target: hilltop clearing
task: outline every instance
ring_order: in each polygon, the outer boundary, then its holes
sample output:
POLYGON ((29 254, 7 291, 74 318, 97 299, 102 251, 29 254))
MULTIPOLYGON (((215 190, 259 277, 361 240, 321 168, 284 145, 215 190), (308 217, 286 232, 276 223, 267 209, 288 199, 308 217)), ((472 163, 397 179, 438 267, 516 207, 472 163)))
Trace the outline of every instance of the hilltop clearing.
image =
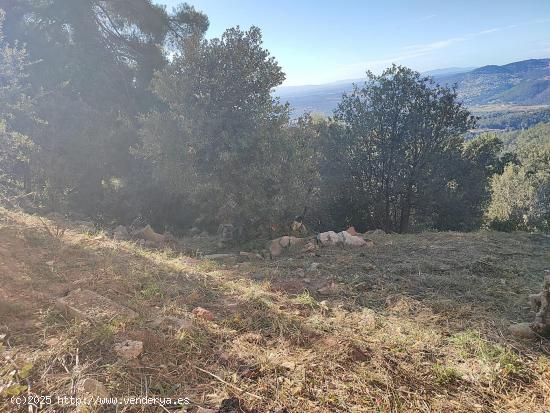
MULTIPOLYGON (((103 234, 85 234, 73 228, 60 229, 49 221, 0 209, 0 321, 3 346, 0 365, 0 411, 28 411, 11 403, 7 394, 27 394, 27 385, 34 394, 53 397, 84 393, 115 397, 143 395, 190 399, 181 411, 260 412, 399 412, 403 411, 468 412, 516 411, 545 412, 550 409, 550 344, 548 340, 520 341, 507 335, 509 323, 532 320, 528 305, 527 294, 539 291, 542 280, 550 269, 550 238, 540 234, 483 232, 394 235, 373 234, 368 248, 322 247, 315 254, 287 253, 273 260, 244 255, 224 263, 187 256, 174 250, 147 250, 132 242, 114 241, 103 234)), ((128 405, 118 411, 176 411, 158 406, 128 405)), ((74 406, 46 406, 40 411, 74 411, 74 406)), ((89 411, 116 411, 114 406, 89 407, 89 411)), ((185 250, 193 251, 193 239, 189 239, 185 250)))

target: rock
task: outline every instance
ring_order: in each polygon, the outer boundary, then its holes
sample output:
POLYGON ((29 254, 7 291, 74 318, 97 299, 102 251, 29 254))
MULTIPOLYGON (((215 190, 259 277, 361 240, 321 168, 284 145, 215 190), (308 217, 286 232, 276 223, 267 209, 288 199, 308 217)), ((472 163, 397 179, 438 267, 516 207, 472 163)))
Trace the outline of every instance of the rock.
POLYGON ((270 256, 273 258, 281 255, 283 250, 292 246, 304 245, 308 242, 308 238, 300 238, 292 236, 283 236, 273 240, 269 242, 267 247, 270 253, 270 256))
POLYGON ((367 245, 366 241, 361 237, 352 235, 348 232, 347 231, 343 231, 338 234, 342 239, 343 244, 347 246, 361 247, 367 245))
POLYGON ((77 389, 78 393, 83 394, 89 396, 101 398, 109 398, 109 393, 104 384, 94 379, 90 378, 86 378, 77 384, 77 389))
POLYGON ((113 239, 119 241, 126 241, 130 239, 130 235, 126 227, 121 225, 118 225, 113 232, 113 239))
POLYGON ((371 240, 370 239, 366 239, 365 241, 365 245, 367 248, 371 248, 374 247, 375 243, 371 240))
POLYGON ((282 254, 283 248, 279 243, 274 241, 271 242, 268 248, 269 249, 270 257, 272 258, 280 256, 282 254))
POLYGON ((120 357, 126 360, 136 359, 143 351, 143 342, 130 340, 126 340, 122 342, 115 344, 114 349, 115 353, 120 357))
POLYGON ((217 410, 210 409, 206 408, 199 407, 196 413, 217 413, 217 410))
POLYGON ((134 237, 159 244, 163 243, 165 240, 165 236, 161 234, 156 233, 149 224, 143 228, 137 230, 132 233, 134 237))
POLYGON ((535 313, 535 319, 531 326, 535 333, 544 337, 550 337, 550 275, 546 275, 544 279, 541 291, 540 293, 528 295, 529 301, 531 308, 535 313))
POLYGON ((304 245, 304 248, 302 249, 302 253, 311 253, 315 252, 317 248, 316 247, 315 243, 310 241, 304 245))
POLYGON ((537 335, 531 326, 531 323, 520 323, 509 326, 509 333, 518 338, 529 339, 533 339, 537 337, 537 335))
POLYGON ((214 317, 212 313, 208 310, 201 307, 196 307, 192 312, 196 317, 204 319, 208 321, 213 321, 214 317))
POLYGON ((349 227, 346 231, 347 232, 351 235, 353 236, 357 236, 358 234, 355 228, 353 227, 355 226, 353 226, 349 227))
POLYGON ((326 231, 328 232, 321 233, 317 235, 317 239, 320 244, 324 246, 336 245, 341 243, 342 239, 338 234, 333 231, 326 231))
POLYGON ((109 320, 116 318, 130 319, 134 319, 138 316, 136 312, 90 290, 77 289, 69 292, 65 297, 59 298, 56 302, 56 307, 66 314, 81 320, 87 320, 94 322, 109 320))

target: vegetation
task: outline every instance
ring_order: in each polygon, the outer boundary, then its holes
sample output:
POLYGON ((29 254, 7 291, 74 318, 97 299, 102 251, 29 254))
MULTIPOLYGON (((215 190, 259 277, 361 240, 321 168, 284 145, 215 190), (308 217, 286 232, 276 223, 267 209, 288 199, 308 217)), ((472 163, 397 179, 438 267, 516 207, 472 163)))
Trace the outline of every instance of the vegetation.
MULTIPOLYGON (((550 239, 537 234, 484 231, 466 233, 428 232, 420 234, 373 235, 374 246, 366 252, 362 249, 322 248, 317 256, 297 254, 290 260, 256 260, 205 267, 205 262, 168 251, 150 251, 130 242, 116 242, 105 237, 82 234, 69 225, 61 238, 49 234, 44 225, 53 226, 48 220, 0 209, 0 244, 10 252, 1 256, 0 345, 0 411, 20 412, 10 401, 10 395, 26 394, 28 382, 34 394, 68 396, 74 384, 90 377, 104 384, 111 397, 144 396, 145 379, 149 396, 188 397, 192 403, 181 407, 191 412, 198 406, 217 410, 224 400, 236 399, 243 411, 334 412, 455 412, 490 411, 542 413, 548 411, 550 367, 547 340, 526 342, 505 334, 507 320, 526 320, 531 316, 526 306, 527 295, 540 288, 541 274, 549 266, 550 239), (68 284, 91 290, 139 313, 135 320, 72 320, 50 304, 65 292, 68 284), (123 361, 113 353, 113 344, 127 339, 143 341, 143 351, 138 360, 123 361), (190 310, 199 305, 213 312, 212 322, 192 315, 190 310), (158 320, 182 320, 183 328, 166 326, 158 320), (318 265, 314 272, 303 272, 315 261, 318 265), (325 284, 337 286, 326 292, 325 284), (22 278, 18 268, 26 268, 22 278)), ((160 406, 129 406, 127 411, 157 412, 160 406)), ((73 406, 46 405, 43 410, 49 412, 73 406)), ((99 412, 113 406, 90 406, 91 412, 99 412)))
POLYGON ((369 74, 366 83, 343 96, 332 119, 306 115, 292 122, 288 106, 273 98, 271 91, 285 80, 283 71, 263 45, 260 29, 229 28, 219 39, 205 40, 208 18, 185 3, 171 13, 149 1, 99 1, 81 2, 24 0, 6 3, 2 42, 0 104, 0 174, 2 191, 9 200, 32 195, 34 212, 58 212, 89 217, 101 226, 127 224, 140 215, 159 230, 168 228, 181 234, 195 225, 210 232, 226 222, 245 228, 246 238, 256 238, 300 215, 311 228, 318 231, 354 225, 358 228, 403 232, 425 229, 470 230, 484 226, 484 217, 493 228, 547 229, 547 170, 541 140, 530 145, 504 146, 494 136, 482 136, 466 143, 465 135, 477 122, 460 102, 456 90, 441 86, 409 69, 395 65, 378 76, 369 74), (506 194, 509 190, 518 195, 514 202, 506 194))

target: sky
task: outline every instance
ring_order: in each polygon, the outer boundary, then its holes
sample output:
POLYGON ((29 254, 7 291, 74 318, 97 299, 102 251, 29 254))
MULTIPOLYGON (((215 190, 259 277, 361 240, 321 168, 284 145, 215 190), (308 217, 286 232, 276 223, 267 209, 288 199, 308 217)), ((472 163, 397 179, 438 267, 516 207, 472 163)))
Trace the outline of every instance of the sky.
MULTIPOLYGON (((285 86, 329 83, 340 80, 363 78, 366 69, 378 73, 393 62, 421 71, 452 67, 477 67, 489 64, 503 64, 525 59, 550 57, 550 0, 334 0, 186 0, 190 4, 208 15, 210 22, 207 38, 219 37, 227 28, 237 26, 246 29, 253 25, 262 28, 264 45, 276 59, 286 74, 285 86)), ((155 0, 159 3, 170 9, 181 2, 177 0, 155 0)))

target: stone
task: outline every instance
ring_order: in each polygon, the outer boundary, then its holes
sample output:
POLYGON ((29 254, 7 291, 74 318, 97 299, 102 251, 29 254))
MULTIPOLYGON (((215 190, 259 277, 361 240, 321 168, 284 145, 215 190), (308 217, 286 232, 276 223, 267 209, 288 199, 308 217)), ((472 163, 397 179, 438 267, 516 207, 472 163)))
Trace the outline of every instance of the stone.
POLYGON ((358 234, 355 228, 353 227, 355 226, 351 226, 345 231, 347 232, 351 235, 353 236, 357 236, 358 234))
POLYGON ((529 295, 529 301, 531 308, 535 313, 535 319, 531 326, 535 333, 544 337, 550 337, 550 274, 544 278, 544 279, 541 291, 540 293, 529 295))
POLYGON ((318 234, 317 239, 320 244, 324 246, 336 245, 342 243, 342 239, 336 232, 332 231, 328 231, 323 233, 318 234))
POLYGON ((317 249, 315 243, 310 241, 305 244, 303 250, 302 248, 302 253, 314 253, 316 250, 317 249))
POLYGON ((126 360, 136 359, 143 351, 143 342, 130 340, 126 340, 122 342, 115 344, 114 349, 115 353, 120 357, 126 360))
POLYGON ((341 238, 344 245, 348 246, 359 247, 366 246, 367 244, 365 240, 361 237, 352 235, 348 232, 347 231, 343 231, 338 234, 341 238))
POLYGON ((83 289, 77 289, 71 291, 64 297, 59 298, 56 302, 56 307, 65 314, 81 320, 87 320, 93 322, 98 322, 110 320, 117 318, 128 319, 134 319, 138 316, 136 312, 92 291, 83 289))
POLYGON ((269 250, 271 258, 280 256, 285 248, 288 248, 292 246, 297 246, 304 245, 308 242, 308 238, 300 238, 292 236, 283 236, 273 240, 268 243, 267 248, 269 250))
POLYGON ((197 413, 215 413, 218 411, 216 410, 210 409, 201 407, 200 406, 196 412, 197 413))
POLYGON ((165 236, 161 234, 155 232, 149 224, 144 227, 144 228, 136 230, 137 231, 132 232, 132 236, 141 239, 159 244, 165 242, 165 236))
POLYGON ((83 394, 89 396, 101 398, 109 398, 109 393, 104 384, 94 379, 90 378, 86 378, 77 384, 77 389, 78 393, 83 394))
POLYGON ((537 337, 537 335, 533 329, 531 325, 531 323, 519 323, 510 326, 509 329, 510 334, 518 338, 527 339, 533 339, 537 337))
POLYGON ((130 239, 130 235, 126 227, 121 225, 118 225, 113 232, 113 239, 119 241, 126 241, 130 239))
POLYGON ((277 242, 272 241, 270 244, 268 250, 269 248, 270 257, 273 258, 277 257, 281 255, 283 250, 283 247, 277 242))
POLYGON ((214 317, 212 313, 208 310, 202 307, 196 307, 192 312, 196 317, 201 318, 208 321, 213 321, 214 317))

